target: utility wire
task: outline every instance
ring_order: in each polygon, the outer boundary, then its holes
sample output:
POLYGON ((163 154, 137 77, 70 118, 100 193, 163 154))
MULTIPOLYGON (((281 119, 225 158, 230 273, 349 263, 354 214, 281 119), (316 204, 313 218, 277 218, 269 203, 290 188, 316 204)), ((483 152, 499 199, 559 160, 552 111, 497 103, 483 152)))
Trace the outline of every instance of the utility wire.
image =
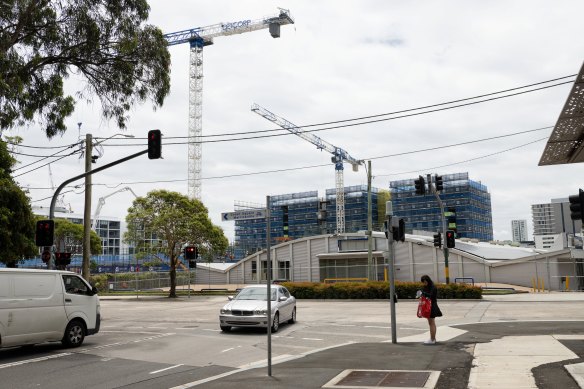
MULTIPOLYGON (((523 94, 546 89, 575 82, 573 80, 568 81, 510 94, 499 96, 489 98, 437 109, 433 109, 394 117, 371 120, 349 124, 302 131, 308 133, 355 126, 380 122, 415 116, 468 106, 509 97, 517 96, 523 94)), ((357 118, 349 119, 297 126, 304 129, 311 127, 325 126, 327 125, 376 118, 443 106, 490 96, 526 88, 576 76, 576 74, 564 77, 505 90, 447 102, 375 115, 365 116, 357 118)), ((286 133, 272 135, 215 140, 211 140, 196 142, 164 143, 166 145, 175 145, 203 143, 211 143, 232 141, 254 139, 288 135, 293 135, 287 131, 286 133)), ((272 132, 281 132, 286 130, 279 128, 278 129, 262 130, 243 132, 217 134, 205 135, 201 135, 201 138, 207 138, 238 135, 257 134, 272 132)), ((139 144, 110 144, 109 147, 124 146, 136 146, 139 144)), ((165 139, 189 139, 188 135, 178 137, 165 137, 165 139)), ((136 139, 146 139, 144 138, 133 138, 136 139)))
MULTIPOLYGON (((66 149, 74 147, 79 145, 81 143, 75 143, 77 144, 72 144, 68 146, 67 146, 63 149, 52 154, 48 156, 43 156, 43 158, 56 157, 54 158, 61 157, 56 154, 58 154, 66 150, 66 149)), ((27 167, 35 164, 40 162, 42 161, 35 161, 25 165, 21 166, 15 169, 13 169, 13 172, 16 171, 23 169, 27 167)))
POLYGON ((54 163, 62 159, 70 156, 79 153, 79 151, 74 151, 70 153, 62 156, 59 158, 55 160, 42 165, 35 168, 22 173, 17 175, 14 175, 13 178, 16 178, 26 174, 30 173, 39 169, 52 163, 54 163))
MULTIPOLYGON (((553 126, 541 128, 486 138, 463 142, 431 148, 414 150, 406 152, 363 159, 365 160, 390 158, 404 155, 449 148, 457 146, 470 144, 519 135, 535 131, 539 131, 552 128, 553 126)), ((201 178, 201 180, 208 180, 230 178, 257 175, 292 171, 331 166, 331 164, 321 164, 317 165, 313 165, 300 167, 279 169, 255 172, 244 173, 220 176, 206 177, 201 178)), ((103 186, 110 188, 115 188, 124 185, 141 184, 183 182, 188 181, 188 179, 177 179, 173 180, 164 180, 146 181, 124 182, 114 185, 102 184, 92 184, 103 186)), ((544 137, 534 141, 509 149, 468 160, 455 163, 453 165, 488 157, 494 155, 499 154, 535 143, 548 138, 544 137)), ((377 177, 386 175, 375 175, 377 177)), ((450 166, 445 164, 443 167, 450 166)), ((398 174, 406 174, 404 173, 395 173, 398 174)), ((434 169, 439 167, 434 167, 434 169)), ((421 170, 416 170, 416 172, 421 170)))

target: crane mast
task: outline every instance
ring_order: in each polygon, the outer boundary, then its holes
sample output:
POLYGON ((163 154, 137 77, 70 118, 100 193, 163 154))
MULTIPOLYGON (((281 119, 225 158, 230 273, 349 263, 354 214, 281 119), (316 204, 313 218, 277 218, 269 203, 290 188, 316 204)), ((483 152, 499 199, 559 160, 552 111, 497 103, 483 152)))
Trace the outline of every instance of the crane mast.
POLYGON ((91 230, 95 231, 97 226, 97 222, 102 208, 105 204, 105 199, 117 193, 119 193, 125 191, 130 191, 136 198, 138 197, 133 190, 129 187, 124 187, 109 194, 105 196, 99 198, 98 203, 94 212, 93 218, 92 219, 91 230))
POLYGON ((349 162, 352 166, 354 171, 358 171, 358 167, 363 161, 354 158, 345 150, 332 144, 313 134, 305 132, 299 127, 287 120, 254 103, 251 108, 252 111, 297 136, 313 144, 320 150, 325 150, 333 155, 331 159, 335 166, 336 209, 336 234, 345 233, 345 212, 344 189, 344 162, 349 162))
POLYGON ((189 94, 188 149, 188 194, 189 198, 201 199, 202 159, 202 110, 203 88, 203 47, 212 44, 215 37, 233 35, 268 28, 272 37, 277 39, 280 35, 280 26, 294 23, 288 10, 280 9, 279 15, 255 20, 244 20, 227 23, 220 23, 204 27, 200 27, 166 34, 164 36, 170 46, 189 42, 190 48, 189 71, 189 94))

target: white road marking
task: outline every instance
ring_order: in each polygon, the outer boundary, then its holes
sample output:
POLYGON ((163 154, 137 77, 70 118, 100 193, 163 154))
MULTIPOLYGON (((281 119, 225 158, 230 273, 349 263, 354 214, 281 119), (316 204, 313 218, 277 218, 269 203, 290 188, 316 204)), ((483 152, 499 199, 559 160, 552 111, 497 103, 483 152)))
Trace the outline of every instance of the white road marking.
POLYGON ((213 329, 202 329, 205 331, 220 332, 221 332, 221 330, 213 329))
POLYGON ((372 328, 385 329, 389 329, 392 327, 388 326, 364 326, 364 328, 372 328))
POLYGON ((300 339, 306 340, 321 341, 324 339, 316 338, 302 338, 300 339))
POLYGON ((182 366, 183 366, 183 364, 180 364, 176 365, 166 368, 150 372, 149 374, 155 374, 172 369, 182 366))
POLYGON ((354 327, 357 325, 343 324, 330 324, 331 326, 346 327, 354 327))
POLYGON ((14 362, 0 365, 0 369, 18 366, 26 364, 31 363, 39 362, 62 357, 72 355, 72 353, 59 353, 61 354, 57 354, 49 356, 31 359, 14 362))
POLYGON ((226 352, 239 348, 243 347, 241 346, 236 346, 238 347, 234 347, 223 350, 219 353, 222 353, 226 352))

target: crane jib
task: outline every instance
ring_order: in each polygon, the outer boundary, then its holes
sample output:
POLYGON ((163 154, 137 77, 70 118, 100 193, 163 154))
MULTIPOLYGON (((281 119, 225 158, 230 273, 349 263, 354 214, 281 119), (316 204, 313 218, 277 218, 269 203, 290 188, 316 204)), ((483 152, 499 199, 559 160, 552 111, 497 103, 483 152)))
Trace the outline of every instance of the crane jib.
POLYGON ((229 23, 225 23, 221 25, 223 31, 226 31, 238 28, 242 28, 249 27, 251 23, 251 20, 243 20, 241 21, 229 23))

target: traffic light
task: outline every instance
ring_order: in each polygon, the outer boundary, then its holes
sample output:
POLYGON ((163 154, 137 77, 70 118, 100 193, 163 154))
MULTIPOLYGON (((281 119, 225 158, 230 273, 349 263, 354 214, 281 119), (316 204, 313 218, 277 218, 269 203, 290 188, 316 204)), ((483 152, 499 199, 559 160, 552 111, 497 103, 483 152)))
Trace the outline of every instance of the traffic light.
POLYGON ((196 260, 198 256, 198 250, 196 246, 186 246, 185 249, 184 256, 185 254, 185 259, 190 261, 191 260, 196 260))
POLYGON ((433 239, 434 247, 441 247, 442 245, 442 239, 441 234, 439 231, 438 234, 433 235, 433 239))
POLYGON ((49 263, 51 255, 49 251, 43 251, 41 255, 41 258, 44 263, 47 264, 49 263))
POLYGON ((425 181, 424 177, 420 175, 418 179, 414 181, 415 187, 415 191, 416 195, 425 195, 426 191, 425 185, 425 181))
POLYGON ((405 241, 405 220, 402 218, 400 218, 398 224, 398 239, 396 240, 403 242, 405 241))
POLYGON ((36 222, 36 228, 35 241, 37 246, 52 246, 54 238, 54 220, 41 220, 36 222))
POLYGON ((455 232, 452 230, 448 230, 446 233, 446 244, 447 248, 454 248, 455 246, 455 232))
POLYGON ((197 266, 197 262, 194 260, 189 260, 189 268, 196 268, 197 266))
POLYGON ((443 187, 443 180, 442 176, 435 175, 435 188, 437 192, 441 192, 444 188, 443 187))
POLYGON ((579 189, 579 194, 575 195, 569 196, 569 199, 571 215, 570 215, 572 220, 584 220, 584 191, 581 189, 579 189))
POLYGON ((161 158, 161 130, 150 130, 148 133, 148 159, 157 159, 161 158))
POLYGON ((55 253, 55 265, 58 267, 62 267, 67 266, 70 264, 71 260, 71 253, 67 252, 59 252, 55 253))

